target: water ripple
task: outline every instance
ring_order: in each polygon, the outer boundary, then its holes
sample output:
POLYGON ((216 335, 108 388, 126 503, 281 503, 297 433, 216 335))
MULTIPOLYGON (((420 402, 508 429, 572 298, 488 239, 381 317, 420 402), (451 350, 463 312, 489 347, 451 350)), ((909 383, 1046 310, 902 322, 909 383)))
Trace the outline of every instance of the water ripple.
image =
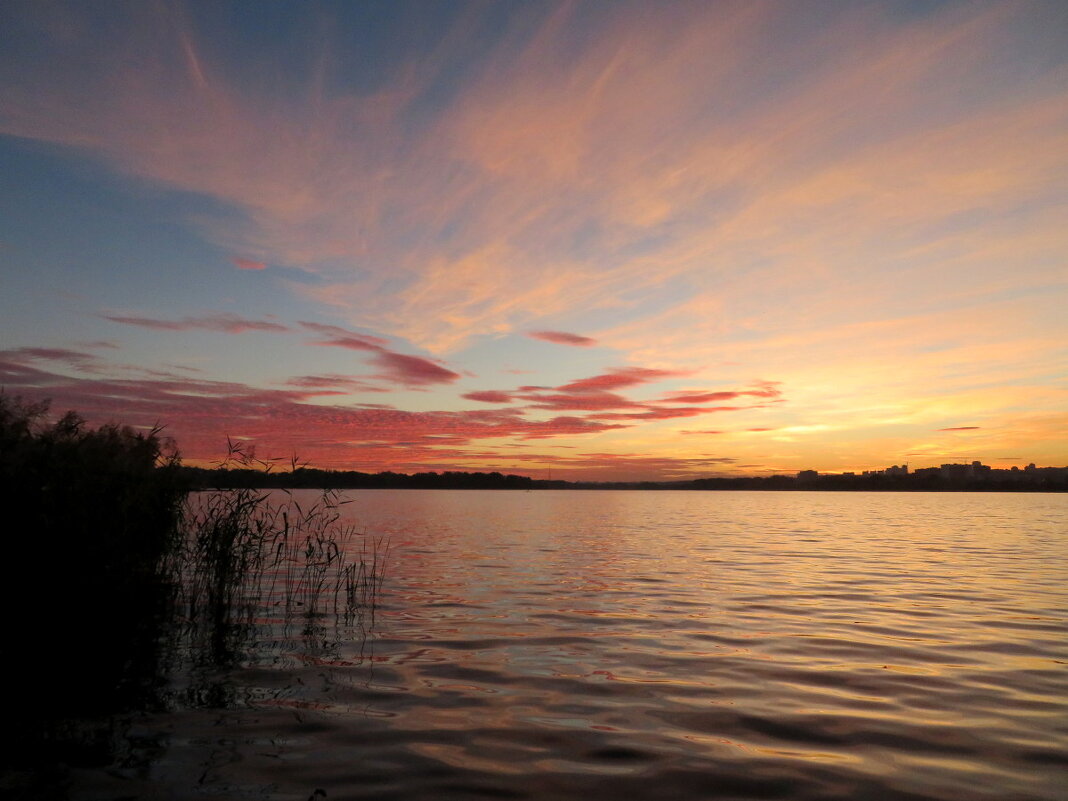
POLYGON ((1068 783, 1068 540, 1068 497, 1033 495, 774 493, 354 492, 346 513, 365 531, 394 533, 394 553, 371 631, 307 634, 278 631, 263 654, 225 678, 233 702, 225 710, 177 709, 143 723, 168 733, 165 752, 152 769, 153 780, 173 797, 306 798, 316 786, 338 799, 746 799, 922 801, 1063 801, 1068 783), (195 791, 184 791, 179 776, 204 776, 195 791))

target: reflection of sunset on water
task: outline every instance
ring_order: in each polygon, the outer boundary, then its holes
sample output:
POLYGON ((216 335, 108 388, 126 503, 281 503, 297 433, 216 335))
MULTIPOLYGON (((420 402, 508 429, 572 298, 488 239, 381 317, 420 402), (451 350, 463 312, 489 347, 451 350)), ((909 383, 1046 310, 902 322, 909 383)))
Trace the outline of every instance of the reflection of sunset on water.
POLYGON ((353 492, 350 519, 370 529, 407 520, 409 558, 394 560, 380 608, 374 680, 387 690, 371 706, 405 732, 417 722, 428 732, 416 752, 464 771, 524 777, 551 797, 576 797, 553 785, 585 776, 628 776, 642 797, 640 776, 674 775, 679 793, 696 793, 692 771, 753 781, 741 797, 760 797, 781 775, 790 775, 801 797, 856 797, 860 787, 879 787, 883 797, 947 798, 981 774, 988 786, 1029 798, 1049 798, 1053 767, 1028 762, 1016 742, 1056 750, 1063 737, 1050 727, 1063 704, 1063 637, 1064 541, 1059 535, 1060 496, 823 493, 443 492, 353 492))

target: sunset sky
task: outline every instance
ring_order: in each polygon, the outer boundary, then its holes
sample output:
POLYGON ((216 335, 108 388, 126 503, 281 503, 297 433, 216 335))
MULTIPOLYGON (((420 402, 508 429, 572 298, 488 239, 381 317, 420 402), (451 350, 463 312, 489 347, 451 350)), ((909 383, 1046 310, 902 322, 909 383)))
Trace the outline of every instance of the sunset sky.
POLYGON ((1068 463, 1068 2, 515 2, 223 3, 5 1, 0 7, 0 384, 5 392, 79 410, 92 421, 165 426, 190 464, 222 457, 227 437, 256 444, 257 455, 362 471, 491 470, 554 478, 643 479, 926 466, 978 459, 995 466, 1068 463))

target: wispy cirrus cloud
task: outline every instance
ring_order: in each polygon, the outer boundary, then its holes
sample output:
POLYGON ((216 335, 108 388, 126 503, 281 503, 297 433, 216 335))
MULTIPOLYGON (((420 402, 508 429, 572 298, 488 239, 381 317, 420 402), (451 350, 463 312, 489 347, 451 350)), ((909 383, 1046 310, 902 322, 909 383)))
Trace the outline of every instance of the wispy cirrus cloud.
POLYGON ((491 390, 485 391, 476 391, 465 393, 461 396, 465 399, 481 402, 498 404, 511 402, 513 398, 512 394, 508 392, 491 390))
POLYGON ((939 431, 947 432, 958 431, 966 431, 977 430, 981 428, 980 426, 958 426, 954 427, 949 427, 937 429, 939 431))
POLYGON ((257 271, 265 270, 267 265, 263 262, 239 257, 233 257, 232 262, 239 270, 257 271))
POLYGON ((683 403, 708 403, 732 400, 743 394, 749 394, 736 391, 709 391, 707 392, 687 392, 671 393, 665 396, 660 402, 683 403))
POLYGON ((799 16, 788 2, 684 4, 658 14, 626 4, 518 8, 503 21, 491 46, 476 40, 470 16, 447 25, 432 58, 399 35, 396 62, 360 93, 331 78, 325 57, 257 93, 243 91, 234 62, 269 69, 268 58, 240 38, 212 39, 186 15, 156 4, 130 8, 112 22, 102 51, 94 14, 73 4, 61 15, 29 12, 29 24, 51 57, 46 74, 14 59, 0 78, 2 133, 88 150, 131 174, 224 202, 242 212, 241 220, 206 224, 207 234, 228 248, 319 273, 325 283, 298 290, 349 316, 432 351, 449 350, 484 332, 509 332, 544 317, 611 308, 640 320, 651 314, 645 303, 686 292, 712 303, 722 290, 740 298, 718 322, 729 331, 744 326, 749 305, 758 306, 763 286, 805 285, 832 299, 859 277, 857 265, 870 259, 874 267, 861 276, 875 302, 893 294, 877 280, 889 264, 940 265, 947 285, 967 276, 974 287, 996 280, 989 220, 1001 220, 1011 241, 1029 224, 1036 273, 1055 253, 1057 230, 1034 224, 1060 183, 1068 95, 1057 33, 1043 4, 1027 4, 1020 14, 994 3, 934 5, 915 15, 899 14, 890 3, 799 16), (457 64, 464 65, 464 84, 454 85, 457 64), (579 48, 571 32, 587 30, 579 48), (136 59, 137 81, 124 67, 136 59), (964 262, 985 259, 977 271, 964 262))
POLYGON ((540 391, 520 394, 516 397, 529 401, 532 408, 542 409, 591 411, 635 407, 639 404, 616 393, 600 391, 564 392, 550 392, 540 391))
POLYGON ((378 337, 352 332, 337 326, 308 322, 300 322, 304 328, 327 337, 309 344, 320 346, 335 347, 368 352, 375 354, 369 361, 382 370, 378 377, 412 387, 451 383, 460 378, 461 374, 444 367, 442 363, 429 359, 397 352, 385 347, 388 341, 378 337))
MULTIPOLYGON (((181 365, 164 364, 157 367, 148 367, 132 364, 113 363, 98 355, 64 348, 38 347, 24 347, 0 351, 0 359, 9 378, 5 379, 4 374, 0 373, 0 390, 5 386, 17 387, 23 384, 22 376, 33 375, 49 376, 49 373, 41 372, 38 366, 42 363, 60 365, 83 376, 89 375, 104 381, 106 376, 122 376, 128 379, 134 376, 148 380, 179 381, 185 380, 189 373, 199 373, 200 369, 181 365)), ((72 379, 68 376, 56 376, 58 383, 72 379)))
POLYGON ((607 391, 634 386, 661 379, 681 376, 686 374, 678 371, 636 367, 613 368, 604 373, 587 378, 576 380, 563 385, 559 389, 566 392, 579 393, 607 391))
POLYGON ((4 351, 0 351, 0 357, 4 357, 19 363, 41 361, 57 362, 84 372, 95 372, 102 369, 104 362, 95 354, 63 348, 37 347, 23 347, 4 351))
POLYGON ((528 331, 527 336, 536 339, 556 344, 584 347, 589 347, 596 344, 596 340, 592 338, 571 333, 547 330, 528 331))
POLYGON ((451 370, 431 360, 425 358, 383 350, 370 360, 382 370, 381 377, 409 386, 420 386, 451 383, 461 378, 461 374, 451 370))
POLYGON ((735 411, 783 401, 779 382, 759 381, 753 388, 741 390, 669 393, 660 399, 639 401, 627 397, 614 390, 624 390, 666 379, 687 375, 683 372, 639 367, 611 368, 597 375, 571 381, 557 387, 526 385, 510 391, 489 390, 466 393, 461 397, 481 402, 498 403, 525 401, 531 410, 574 411, 590 413, 587 419, 638 422, 690 417, 713 412, 735 411), (762 402, 748 405, 702 405, 737 398, 755 398, 762 402))
POLYGON ((204 330, 232 334, 238 334, 252 331, 259 332, 288 332, 292 330, 289 326, 270 320, 247 318, 233 313, 217 313, 200 316, 188 316, 176 320, 138 316, 105 314, 101 316, 105 319, 122 324, 158 330, 175 331, 204 330))
POLYGON ((775 399, 781 398, 782 392, 779 386, 782 382, 772 382, 764 381, 758 383, 758 387, 753 389, 725 391, 688 391, 668 393, 659 401, 654 401, 661 403, 682 403, 697 404, 712 403, 748 397, 775 399))
POLYGON ((116 342, 109 340, 95 340, 76 343, 82 347, 97 349, 115 350, 121 348, 116 342))
MULTIPOLYGON (((349 349, 375 354, 368 360, 379 369, 378 378, 413 387, 450 383, 460 378, 460 374, 431 359, 396 352, 386 347, 388 340, 375 336, 357 333, 337 326, 306 321, 300 321, 301 328, 324 337, 309 344, 349 349)), ((122 315, 102 315, 105 319, 123 324, 158 330, 173 331, 204 330, 235 334, 252 331, 265 332, 293 332, 293 327, 271 320, 252 319, 229 313, 219 313, 209 315, 184 317, 176 320, 122 315)))
POLYGON ((338 326, 306 321, 301 321, 300 325, 307 330, 325 337, 310 344, 374 352, 382 350, 390 342, 380 337, 353 332, 338 326))
POLYGON ((345 394, 370 392, 375 393, 384 393, 390 390, 370 381, 365 377, 337 374, 326 374, 324 375, 308 375, 292 377, 285 381, 285 385, 312 391, 318 390, 323 394, 345 394))
POLYGON ((692 417, 718 411, 736 411, 740 407, 710 407, 693 406, 689 407, 669 407, 653 408, 643 407, 644 411, 626 412, 602 412, 590 415, 590 419, 622 421, 650 421, 692 417))

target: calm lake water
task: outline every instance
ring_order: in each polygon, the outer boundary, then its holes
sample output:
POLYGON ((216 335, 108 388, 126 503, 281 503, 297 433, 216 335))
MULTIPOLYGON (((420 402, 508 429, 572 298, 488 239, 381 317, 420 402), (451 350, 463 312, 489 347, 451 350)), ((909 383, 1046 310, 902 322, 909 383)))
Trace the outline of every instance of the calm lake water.
POLYGON ((382 590, 358 618, 284 618, 266 603, 230 664, 191 659, 170 673, 167 709, 127 717, 117 737, 119 757, 109 770, 76 770, 74 798, 257 798, 305 800, 321 789, 328 799, 905 799, 1068 799, 1068 496, 1033 494, 651 492, 357 491, 343 512, 368 537, 387 537, 390 547, 382 590))

